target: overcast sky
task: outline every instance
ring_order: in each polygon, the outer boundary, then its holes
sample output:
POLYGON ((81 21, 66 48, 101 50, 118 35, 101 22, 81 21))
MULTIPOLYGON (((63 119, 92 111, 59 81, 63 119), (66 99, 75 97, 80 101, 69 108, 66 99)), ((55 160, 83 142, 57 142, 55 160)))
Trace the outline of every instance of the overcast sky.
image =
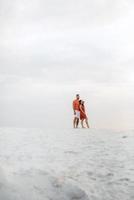
POLYGON ((1 95, 0 102, 0 126, 33 127, 43 127, 50 126, 50 120, 54 126, 72 127, 72 112, 71 105, 76 93, 80 93, 81 98, 85 100, 90 123, 93 128, 103 128, 123 130, 128 129, 134 129, 134 125, 133 121, 134 115, 134 0, 66 0, 0 0, 0 91, 1 95))

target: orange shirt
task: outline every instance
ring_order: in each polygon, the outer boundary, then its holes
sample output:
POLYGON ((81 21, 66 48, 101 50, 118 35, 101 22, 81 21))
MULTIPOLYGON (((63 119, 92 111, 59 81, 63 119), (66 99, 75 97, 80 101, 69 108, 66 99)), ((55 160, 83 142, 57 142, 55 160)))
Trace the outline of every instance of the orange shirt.
POLYGON ((73 109, 79 111, 79 99, 78 101, 77 99, 73 101, 73 109))

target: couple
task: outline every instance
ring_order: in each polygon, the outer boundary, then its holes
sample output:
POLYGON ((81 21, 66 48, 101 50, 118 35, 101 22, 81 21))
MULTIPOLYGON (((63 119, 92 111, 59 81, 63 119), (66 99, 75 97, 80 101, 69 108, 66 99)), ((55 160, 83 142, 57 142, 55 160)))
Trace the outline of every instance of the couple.
POLYGON ((85 110, 84 101, 79 99, 81 98, 80 97, 78 93, 76 96, 76 98, 73 102, 73 107, 74 115, 73 126, 74 128, 78 128, 79 120, 79 119, 81 120, 81 124, 82 128, 86 128, 84 126, 84 121, 86 122, 87 128, 89 128, 88 119, 86 115, 85 110))

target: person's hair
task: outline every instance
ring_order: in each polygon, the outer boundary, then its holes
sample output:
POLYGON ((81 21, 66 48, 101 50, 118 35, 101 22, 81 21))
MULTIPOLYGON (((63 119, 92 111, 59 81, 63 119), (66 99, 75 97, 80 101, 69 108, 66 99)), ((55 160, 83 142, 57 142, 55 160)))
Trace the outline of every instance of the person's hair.
POLYGON ((84 105, 84 101, 83 100, 81 104, 84 105))
POLYGON ((79 100, 79 104, 81 105, 82 104, 82 100, 79 100))
POLYGON ((83 100, 79 100, 79 104, 82 105, 84 105, 84 101, 83 100))

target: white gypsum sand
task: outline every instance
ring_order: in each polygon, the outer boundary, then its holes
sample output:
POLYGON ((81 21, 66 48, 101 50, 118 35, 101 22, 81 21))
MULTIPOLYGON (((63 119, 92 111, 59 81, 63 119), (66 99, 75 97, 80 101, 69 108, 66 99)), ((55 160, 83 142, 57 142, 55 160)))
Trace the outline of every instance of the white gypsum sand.
POLYGON ((0 200, 79 200, 127 200, 134 200, 134 131, 123 132, 105 131, 107 130, 79 129, 74 130, 72 129, 65 130, 59 129, 55 130, 35 129, 4 128, 0 128, 0 200))

